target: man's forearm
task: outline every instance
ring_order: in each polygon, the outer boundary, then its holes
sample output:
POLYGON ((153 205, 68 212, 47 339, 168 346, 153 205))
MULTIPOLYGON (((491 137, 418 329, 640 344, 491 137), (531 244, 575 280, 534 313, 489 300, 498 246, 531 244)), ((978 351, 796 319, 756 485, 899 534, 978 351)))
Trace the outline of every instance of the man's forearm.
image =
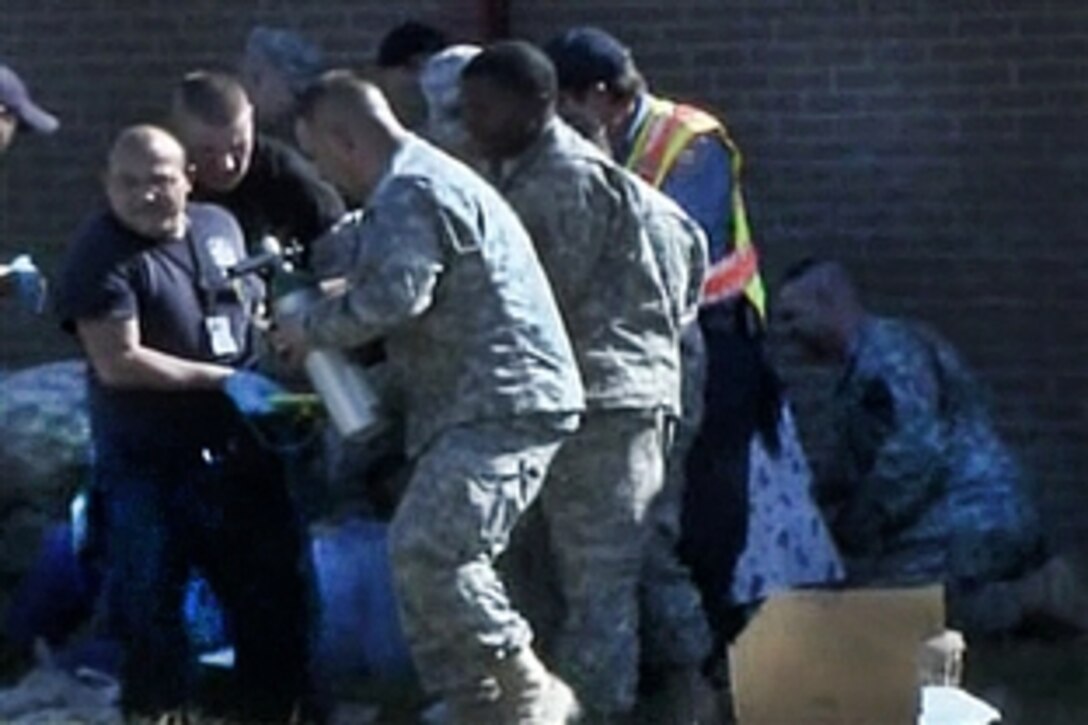
POLYGON ((307 341, 313 347, 331 347, 352 348, 365 344, 382 336, 382 331, 375 325, 369 324, 367 320, 353 312, 349 294, 345 293, 321 301, 305 315, 304 325, 307 341))
POLYGON ((207 390, 218 388, 234 370, 229 366, 187 359, 145 346, 141 342, 136 318, 118 319, 77 319, 76 328, 88 358, 98 378, 104 385, 119 388, 156 390, 166 391, 207 390))
POLYGON ((385 336, 389 330, 424 312, 431 304, 439 267, 436 263, 425 262, 407 266, 381 280, 347 285, 342 293, 321 300, 305 314, 304 326, 308 343, 318 347, 357 347, 385 336))
POLYGON ((218 364, 188 360, 148 348, 141 348, 121 352, 110 362, 101 365, 92 360, 96 372, 103 383, 109 387, 167 391, 208 390, 219 389, 234 368, 218 364))
POLYGON ((852 497, 848 500, 840 516, 846 540, 861 548, 885 535, 901 530, 913 524, 943 493, 942 481, 939 475, 939 452, 922 445, 906 445, 902 440, 892 440, 879 452, 872 468, 858 486, 852 497))

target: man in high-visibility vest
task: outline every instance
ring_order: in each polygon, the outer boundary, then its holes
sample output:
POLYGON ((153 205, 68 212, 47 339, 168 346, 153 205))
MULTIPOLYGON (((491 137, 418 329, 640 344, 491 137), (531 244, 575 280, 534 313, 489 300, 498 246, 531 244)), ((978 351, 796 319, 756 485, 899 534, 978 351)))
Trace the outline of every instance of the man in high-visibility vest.
POLYGON ((546 49, 557 68, 562 96, 562 114, 588 116, 605 130, 616 160, 671 196, 703 227, 709 237, 711 258, 716 268, 710 270, 703 290, 708 302, 744 294, 762 318, 766 300, 750 235, 740 185, 741 155, 724 125, 714 116, 691 105, 673 102, 650 94, 629 50, 607 32, 590 26, 571 29, 548 43, 546 49))
POLYGON ((748 443, 752 433, 742 412, 756 382, 766 299, 749 230, 740 183, 741 156, 724 125, 711 114, 689 105, 676 103, 650 94, 628 48, 607 32, 594 27, 576 27, 549 41, 545 47, 557 70, 561 94, 560 112, 581 129, 596 128, 606 137, 615 159, 675 199, 703 228, 709 240, 711 266, 704 281, 699 320, 707 345, 707 374, 703 420, 688 459, 681 549, 703 594, 708 613, 722 639, 729 638, 737 625, 718 619, 723 592, 727 591, 737 556, 746 536, 748 443))

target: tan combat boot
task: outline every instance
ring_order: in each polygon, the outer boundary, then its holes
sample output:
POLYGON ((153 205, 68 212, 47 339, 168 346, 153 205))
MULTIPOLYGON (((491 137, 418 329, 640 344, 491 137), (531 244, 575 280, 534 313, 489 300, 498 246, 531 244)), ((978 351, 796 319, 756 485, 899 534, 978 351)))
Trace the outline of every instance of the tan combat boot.
POLYGON ((478 683, 446 692, 442 700, 423 714, 422 720, 425 725, 505 725, 508 719, 501 702, 498 684, 490 677, 478 683))
POLYGON ((502 692, 503 707, 507 715, 507 722, 511 725, 566 725, 577 721, 580 715, 580 708, 573 692, 563 681, 547 670, 529 646, 514 654, 496 662, 494 672, 502 692))

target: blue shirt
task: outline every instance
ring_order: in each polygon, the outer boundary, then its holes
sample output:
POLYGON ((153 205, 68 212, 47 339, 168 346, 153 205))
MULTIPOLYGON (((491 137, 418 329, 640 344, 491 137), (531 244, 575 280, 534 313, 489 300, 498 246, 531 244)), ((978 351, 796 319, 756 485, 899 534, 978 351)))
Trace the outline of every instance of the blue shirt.
MULTIPOLYGON (((258 292, 203 273, 190 242, 215 245, 232 253, 235 261, 244 256, 244 243, 238 225, 227 211, 211 205, 191 204, 188 208, 189 228, 185 238, 160 241, 145 238, 124 227, 112 213, 104 212, 91 219, 72 243, 60 279, 57 308, 65 328, 74 332, 77 320, 136 320, 142 345, 187 359, 244 367, 253 361, 252 330, 248 314, 249 298, 258 292), (227 319, 239 350, 231 355, 216 355, 211 347, 204 319, 213 314, 227 319)), ((219 442, 237 421, 227 397, 217 391, 172 392, 103 386, 89 367, 89 406, 93 441, 100 456, 105 452, 154 461, 170 450, 191 451, 211 442, 219 442)))
MULTIPOLYGON (((700 224, 708 238, 711 264, 732 252, 733 240, 727 231, 732 229, 732 159, 729 148, 715 134, 705 134, 696 138, 683 150, 661 186, 662 191, 673 199, 700 224)), ((625 163, 639 133, 646 122, 649 111, 648 98, 643 94, 637 100, 626 130, 613 146, 614 158, 625 163)))

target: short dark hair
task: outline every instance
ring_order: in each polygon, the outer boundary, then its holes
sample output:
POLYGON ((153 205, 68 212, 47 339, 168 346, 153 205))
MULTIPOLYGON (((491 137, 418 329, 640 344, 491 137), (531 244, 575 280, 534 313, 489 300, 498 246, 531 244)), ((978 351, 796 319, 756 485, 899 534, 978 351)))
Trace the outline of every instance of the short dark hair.
POLYGON ((486 79, 498 87, 521 97, 554 101, 558 92, 557 78, 554 66, 543 51, 529 42, 515 40, 498 42, 486 48, 469 63, 462 72, 462 79, 486 79))
POLYGON ((446 48, 450 43, 445 33, 430 25, 417 21, 406 21, 395 27, 386 34, 379 43, 376 61, 377 66, 383 68, 416 66, 422 57, 430 56, 446 48))
POLYGON ((781 279, 779 286, 780 291, 791 284, 812 277, 818 293, 828 295, 845 296, 854 302, 860 304, 860 290, 846 266, 838 260, 813 256, 804 258, 788 267, 781 279))
POLYGON ((781 277, 779 285, 781 287, 793 282, 805 276, 815 269, 835 263, 832 260, 815 256, 807 256, 791 264, 784 272, 781 277))
POLYGON ((197 70, 186 74, 175 88, 173 96, 174 109, 193 115, 203 122, 213 126, 223 126, 233 123, 250 104, 246 93, 240 82, 230 74, 214 71, 197 70))
POLYGON ((342 69, 334 69, 325 72, 315 81, 308 85, 298 97, 295 109, 296 118, 304 120, 312 120, 317 108, 332 92, 334 87, 342 87, 346 84, 358 78, 350 71, 342 69))
POLYGON ((383 126, 387 119, 383 118, 385 112, 396 119, 379 87, 349 69, 334 69, 325 72, 304 91, 297 104, 296 118, 308 123, 313 121, 316 115, 330 109, 339 116, 340 120, 354 125, 378 124, 383 126))

